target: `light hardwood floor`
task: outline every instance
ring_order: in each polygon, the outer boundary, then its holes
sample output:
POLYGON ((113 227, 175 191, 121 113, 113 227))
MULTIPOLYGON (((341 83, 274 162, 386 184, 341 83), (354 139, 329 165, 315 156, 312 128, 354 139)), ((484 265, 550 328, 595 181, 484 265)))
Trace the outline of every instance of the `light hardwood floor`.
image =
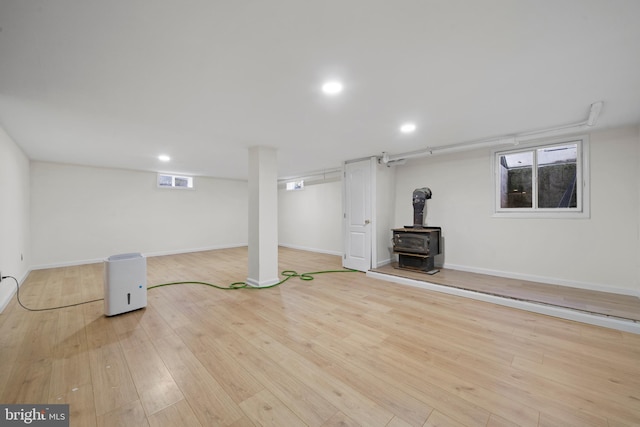
POLYGON ((512 279, 456 270, 442 269, 436 274, 430 275, 420 272, 396 268, 397 262, 377 268, 374 272, 442 285, 450 287, 528 302, 537 303, 558 307, 635 322, 640 322, 640 298, 633 296, 547 284, 516 279, 512 279))
MULTIPOLYGON (((55 311, 27 312, 13 300, 0 317, 0 403, 70 403, 72 426, 391 426, 577 426, 619 427, 640 425, 640 336, 368 278, 362 273, 319 274, 312 282, 294 278, 273 289, 222 291, 200 285, 174 285, 149 290, 147 309, 107 318, 100 302, 55 311)), ((246 278, 247 248, 240 248, 162 257, 148 258, 148 285, 184 280, 210 281, 222 285, 246 278)), ((21 289, 22 302, 34 308, 66 304, 102 297, 102 264, 33 271, 21 289)), ((340 268, 339 257, 280 248, 280 269, 307 272, 340 268)))

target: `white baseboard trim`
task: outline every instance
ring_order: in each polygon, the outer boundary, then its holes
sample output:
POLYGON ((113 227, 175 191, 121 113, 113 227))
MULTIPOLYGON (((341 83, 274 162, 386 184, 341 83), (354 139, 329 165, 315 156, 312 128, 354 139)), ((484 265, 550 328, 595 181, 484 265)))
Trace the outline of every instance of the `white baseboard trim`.
POLYGON ((301 250, 312 252, 327 254, 331 255, 342 256, 342 252, 338 251, 334 251, 314 248, 307 247, 296 245, 289 244, 285 243, 279 243, 279 247, 280 246, 292 249, 301 250))
POLYGON ((67 267, 98 263, 102 262, 107 258, 88 259, 64 262, 60 262, 48 264, 44 264, 32 266, 30 270, 33 271, 37 270, 58 268, 67 267))
POLYGON ((391 263, 392 261, 391 259, 387 259, 385 260, 380 261, 376 264, 376 268, 378 268, 382 267, 391 263))
POLYGON ((370 271, 366 273, 368 277, 395 283, 424 289, 473 299, 528 311, 583 323, 600 326, 636 334, 640 334, 640 323, 626 320, 592 314, 584 312, 541 304, 507 298, 456 288, 394 276, 370 271))
POLYGON ((238 244, 212 246, 200 248, 188 249, 178 250, 164 251, 160 251, 144 253, 145 256, 150 257, 163 256, 183 254, 189 253, 209 251, 214 250, 229 249, 241 247, 247 247, 249 243, 236 243, 238 244))
MULTIPOLYGON (((5 294, 0 301, 0 313, 2 313, 16 293, 15 282, 11 279, 4 279, 2 283, 6 282, 10 284, 11 288, 8 293, 5 294)), ((18 286, 22 286, 22 285, 28 276, 30 274, 31 270, 26 271, 21 278, 16 278, 18 281, 18 286)))
POLYGON ((481 274, 508 278, 542 283, 567 287, 611 293, 630 296, 640 297, 640 290, 612 287, 600 284, 567 280, 549 277, 510 272, 465 266, 445 263, 443 268, 481 274))
MULTIPOLYGON (((149 257, 163 256, 199 252, 213 250, 228 249, 240 247, 246 247, 248 243, 240 243, 238 244, 213 246, 200 248, 196 248, 175 250, 148 252, 142 252, 144 256, 149 257)), ((52 268, 68 267, 89 264, 100 263, 113 254, 111 254, 102 258, 79 260, 37 265, 31 267, 31 271, 52 268)))
MULTIPOLYGON (((149 257, 165 256, 207 251, 214 250, 229 249, 241 247, 246 247, 248 243, 236 243, 238 244, 220 245, 206 247, 186 249, 148 252, 142 252, 144 256, 149 257)), ((90 264, 99 263, 103 262, 109 255, 103 258, 99 258, 78 260, 36 265, 31 267, 30 271, 54 268, 67 267, 90 264)), ((294 249, 339 256, 343 256, 341 252, 334 251, 287 244, 278 244, 281 246, 294 249)))
POLYGON ((272 279, 268 280, 259 281, 259 280, 251 278, 247 278, 246 281, 247 284, 252 287, 259 288, 266 287, 270 287, 277 284, 281 282, 281 279, 277 278, 272 279))

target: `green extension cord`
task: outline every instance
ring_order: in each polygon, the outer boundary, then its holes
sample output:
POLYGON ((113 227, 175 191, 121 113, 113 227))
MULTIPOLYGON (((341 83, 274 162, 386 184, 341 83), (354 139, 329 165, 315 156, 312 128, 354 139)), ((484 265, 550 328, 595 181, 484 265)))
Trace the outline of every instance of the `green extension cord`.
POLYGON ((233 290, 242 289, 255 290, 272 288, 282 284, 294 277, 298 277, 304 281, 309 281, 314 280, 313 275, 329 273, 339 273, 358 272, 358 270, 346 269, 342 270, 329 270, 305 273, 300 274, 292 270, 286 270, 282 271, 281 275, 286 277, 284 279, 272 285, 259 287, 252 286, 245 282, 232 282, 228 287, 221 286, 206 282, 194 281, 183 281, 160 284, 147 287, 147 290, 165 286, 168 286, 182 284, 198 284, 208 286, 222 290, 233 290))
MULTIPOLYGON (((233 290, 242 289, 255 290, 271 288, 281 285, 293 277, 298 277, 302 280, 306 281, 310 281, 314 279, 313 275, 331 273, 358 272, 358 270, 346 269, 342 270, 329 270, 305 273, 299 274, 292 270, 286 270, 281 273, 286 278, 272 285, 260 287, 254 287, 245 282, 236 282, 232 283, 227 287, 221 286, 206 282, 192 281, 184 281, 159 284, 147 287, 147 290, 165 286, 184 284, 199 284, 208 286, 222 290, 233 290)), ((45 308, 31 308, 24 306, 20 299, 20 288, 18 280, 12 276, 4 276, 2 279, 10 278, 14 280, 17 288, 16 295, 19 305, 26 310, 31 311, 48 311, 77 306, 103 300, 103 298, 72 304, 61 306, 45 308)))

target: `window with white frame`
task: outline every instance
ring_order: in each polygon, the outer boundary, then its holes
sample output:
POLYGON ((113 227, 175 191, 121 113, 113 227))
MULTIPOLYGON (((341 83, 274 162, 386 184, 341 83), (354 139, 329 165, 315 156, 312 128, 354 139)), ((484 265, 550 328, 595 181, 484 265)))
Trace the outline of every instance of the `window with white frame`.
POLYGON ((180 176, 168 174, 160 173, 158 174, 157 183, 158 187, 163 188, 189 189, 193 189, 193 177, 187 176, 180 176))
POLYGON ((304 189, 304 181, 302 180, 298 181, 294 181, 288 182, 286 184, 286 190, 290 191, 295 190, 300 190, 304 189))
POLYGON ((543 144, 529 145, 512 150, 495 152, 494 162, 495 192, 495 216, 522 217, 589 217, 588 152, 588 141, 586 137, 572 137, 548 142, 543 144))

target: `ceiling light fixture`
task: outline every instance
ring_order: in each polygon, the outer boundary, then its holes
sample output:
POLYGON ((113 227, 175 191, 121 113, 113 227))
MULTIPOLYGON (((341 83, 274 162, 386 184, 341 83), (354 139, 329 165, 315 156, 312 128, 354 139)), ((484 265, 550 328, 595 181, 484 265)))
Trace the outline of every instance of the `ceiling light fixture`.
POLYGON ((324 83, 322 87, 322 90, 325 94, 330 95, 335 95, 341 93, 343 89, 343 85, 341 82, 337 81, 329 81, 325 83, 324 83))
POLYGON ((416 125, 413 123, 408 122, 401 125, 400 130, 402 133, 407 134, 414 132, 416 129, 416 125))
POLYGON ((163 162, 167 162, 171 160, 170 156, 166 155, 160 155, 159 154, 158 159, 163 162))

